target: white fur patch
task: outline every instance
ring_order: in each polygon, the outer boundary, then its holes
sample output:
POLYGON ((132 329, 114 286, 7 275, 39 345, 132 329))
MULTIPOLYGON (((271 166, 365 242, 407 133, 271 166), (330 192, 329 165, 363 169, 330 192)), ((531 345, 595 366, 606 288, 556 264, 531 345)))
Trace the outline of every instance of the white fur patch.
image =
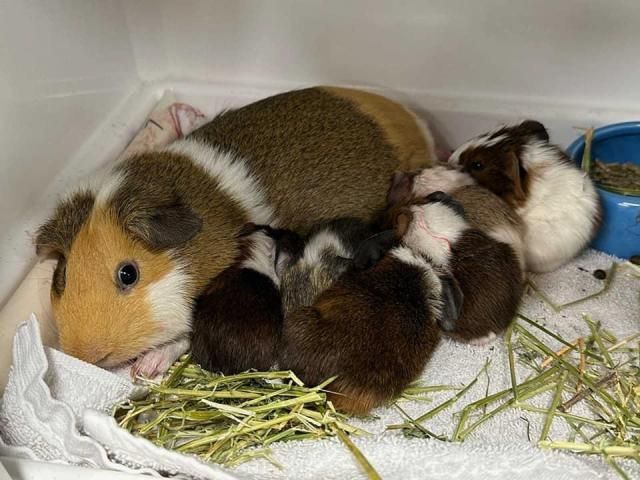
POLYGON ((442 191, 446 193, 450 193, 455 190, 464 186, 475 184, 475 180, 468 174, 460 171, 442 166, 435 166, 435 167, 424 169, 418 175, 414 177, 412 194, 416 198, 424 197, 436 191, 442 191))
POLYGON ((183 139, 175 142, 164 151, 187 156, 196 164, 201 166, 214 179, 218 182, 219 188, 240 205, 247 213, 251 222, 258 224, 276 225, 275 213, 269 204, 263 189, 256 178, 251 174, 245 160, 232 154, 220 152, 218 149, 192 139, 183 139))
POLYGON ((412 207, 413 219, 407 231, 402 239, 402 243, 415 251, 428 256, 436 266, 448 266, 451 253, 451 247, 465 230, 469 228, 465 219, 445 204, 437 202, 412 207))
POLYGON ((471 345, 478 346, 482 346, 487 344, 493 341, 497 338, 497 335, 493 332, 489 332, 486 336, 472 339, 468 342, 471 345))
POLYGON ((431 268, 430 264, 423 256, 415 254, 412 249, 406 246, 399 246, 392 249, 388 254, 401 261, 409 265, 415 266, 422 269, 427 268, 431 268))
POLYGON ((146 295, 153 321, 161 327, 157 336, 152 343, 163 343, 170 339, 176 339, 190 332, 192 307, 189 292, 189 286, 190 278, 186 271, 180 264, 176 264, 173 269, 162 278, 146 286, 146 295))
POLYGON ((523 166, 530 174, 529 193, 526 203, 516 210, 526 224, 525 249, 525 256, 527 267, 530 271, 543 272, 554 270, 574 257, 585 247, 591 238, 599 203, 597 192, 588 176, 574 165, 566 162, 561 152, 555 148, 542 142, 535 142, 525 147, 522 157, 523 166))
POLYGON ((304 252, 301 260, 304 264, 311 265, 315 265, 321 262, 323 253, 329 250, 334 255, 346 258, 351 258, 352 255, 350 254, 336 234, 329 230, 322 230, 312 237, 305 246, 304 252))
POLYGON ((505 134, 492 137, 497 131, 503 129, 505 126, 500 126, 495 129, 472 139, 464 143, 455 150, 448 159, 448 164, 454 168, 459 166, 461 153, 469 149, 473 149, 481 147, 488 148, 493 146, 501 142, 507 138, 505 134))
POLYGON ((250 269, 269 277, 277 287, 281 284, 275 268, 276 241, 264 232, 258 231, 251 235, 252 247, 250 257, 241 264, 242 268, 250 269))
POLYGON ((97 206, 105 206, 111 199, 123 183, 125 176, 120 170, 116 172, 110 172, 104 179, 97 191, 95 202, 97 206))

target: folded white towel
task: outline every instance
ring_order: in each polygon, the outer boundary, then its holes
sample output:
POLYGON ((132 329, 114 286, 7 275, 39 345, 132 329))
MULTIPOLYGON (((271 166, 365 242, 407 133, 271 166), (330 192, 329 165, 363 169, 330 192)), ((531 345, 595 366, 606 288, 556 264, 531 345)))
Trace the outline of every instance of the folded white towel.
POLYGON ((13 364, 6 389, 0 405, 0 455, 20 457, 130 472, 148 473, 160 476, 181 474, 183 478, 224 480, 237 478, 214 466, 206 465, 194 458, 159 448, 145 440, 136 438, 119 428, 109 413, 116 404, 142 392, 126 379, 42 345, 37 319, 32 315, 28 322, 19 327, 14 340, 13 353, 13 364))

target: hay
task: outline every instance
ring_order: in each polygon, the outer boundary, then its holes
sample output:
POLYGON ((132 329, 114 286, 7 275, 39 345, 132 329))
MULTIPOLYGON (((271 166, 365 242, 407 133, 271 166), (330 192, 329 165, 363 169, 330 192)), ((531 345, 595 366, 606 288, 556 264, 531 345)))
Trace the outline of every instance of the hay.
POLYGON ((227 376, 211 373, 190 362, 189 356, 185 356, 170 369, 167 377, 159 384, 143 379, 150 392, 144 399, 130 400, 115 409, 114 416, 121 427, 160 446, 180 452, 197 455, 203 460, 231 467, 255 458, 264 458, 277 465, 268 448, 272 442, 323 438, 342 433, 360 434, 366 433, 347 424, 344 415, 337 412, 326 398, 326 388, 333 379, 311 388, 307 387, 290 371, 250 372, 227 376))

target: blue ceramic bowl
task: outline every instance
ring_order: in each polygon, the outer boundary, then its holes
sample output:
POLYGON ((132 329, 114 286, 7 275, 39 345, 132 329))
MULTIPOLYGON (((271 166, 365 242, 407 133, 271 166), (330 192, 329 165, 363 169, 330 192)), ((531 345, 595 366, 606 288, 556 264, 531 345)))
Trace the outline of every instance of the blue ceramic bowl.
MULTIPOLYGON (((626 196, 598 189, 602 203, 604 216, 601 228, 597 236, 593 241, 591 246, 596 249, 626 259, 633 255, 640 255, 640 196, 626 196)), ((595 129, 592 144, 592 158, 607 163, 618 163, 631 162, 640 165, 640 121, 615 124, 595 129)), ((580 166, 584 149, 584 136, 571 143, 567 151, 568 155, 580 166)))

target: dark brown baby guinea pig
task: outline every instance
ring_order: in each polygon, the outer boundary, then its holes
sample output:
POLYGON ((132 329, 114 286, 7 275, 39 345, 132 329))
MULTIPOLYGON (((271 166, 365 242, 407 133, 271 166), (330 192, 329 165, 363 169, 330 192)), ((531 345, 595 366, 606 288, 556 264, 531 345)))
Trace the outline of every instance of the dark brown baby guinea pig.
POLYGON ((343 274, 332 287, 320 294, 313 305, 297 309, 285 316, 279 367, 295 371, 308 385, 318 384, 333 376, 338 376, 328 387, 330 399, 339 410, 355 414, 365 414, 373 408, 386 404, 401 393, 403 389, 421 373, 440 339, 439 323, 447 316, 456 317, 459 313, 461 296, 449 291, 454 282, 440 271, 421 253, 406 246, 399 246, 392 249, 370 269, 364 271, 350 270, 343 274))
POLYGON ((192 342, 192 359, 205 369, 226 374, 238 373, 250 369, 267 370, 275 364, 283 320, 278 272, 287 263, 293 260, 302 247, 302 240, 291 231, 247 224, 238 236, 240 254, 236 263, 214 278, 197 299, 193 317, 192 342))

